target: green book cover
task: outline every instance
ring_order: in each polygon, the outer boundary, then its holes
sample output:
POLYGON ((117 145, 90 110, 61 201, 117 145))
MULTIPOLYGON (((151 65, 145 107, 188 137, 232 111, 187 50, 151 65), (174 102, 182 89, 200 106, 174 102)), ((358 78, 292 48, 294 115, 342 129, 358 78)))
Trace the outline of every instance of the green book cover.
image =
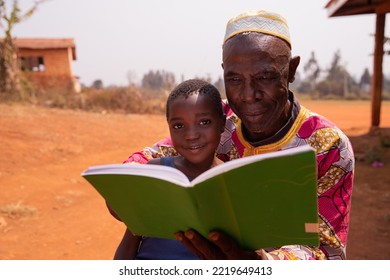
POLYGON ((205 172, 190 182, 184 174, 175 168, 157 165, 139 164, 115 164, 92 166, 81 174, 102 196, 132 232, 138 235, 175 239, 174 232, 183 231, 193 228, 206 237, 210 231, 216 230, 229 234, 245 249, 256 249, 297 244, 315 246, 319 246, 318 225, 317 186, 317 177, 315 152, 308 145, 286 150, 236 159, 217 166, 205 172))

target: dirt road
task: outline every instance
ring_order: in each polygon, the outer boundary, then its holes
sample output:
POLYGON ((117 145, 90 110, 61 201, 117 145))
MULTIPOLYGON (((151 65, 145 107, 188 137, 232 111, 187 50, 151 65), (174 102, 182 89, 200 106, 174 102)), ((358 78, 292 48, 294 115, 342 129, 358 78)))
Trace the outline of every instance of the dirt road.
MULTIPOLYGON (((161 115, 132 115, 92 113, 17 105, 8 105, 0 104, 0 259, 85 259, 98 260, 111 259, 125 227, 110 216, 101 197, 97 193, 79 174, 90 165, 122 162, 129 154, 167 135, 165 117, 161 115)), ((389 233, 390 229, 390 213, 389 206, 390 198, 389 149, 386 149, 385 168, 374 168, 362 162, 357 163, 348 252, 349 259, 390 259, 389 233)), ((338 102, 330 101, 303 101, 307 107, 327 116, 345 130, 359 149, 365 149, 366 145, 371 145, 373 139, 363 135, 368 131, 370 120, 370 103, 361 101, 338 102)), ((382 127, 390 127, 390 103, 386 102, 382 108, 382 127)))

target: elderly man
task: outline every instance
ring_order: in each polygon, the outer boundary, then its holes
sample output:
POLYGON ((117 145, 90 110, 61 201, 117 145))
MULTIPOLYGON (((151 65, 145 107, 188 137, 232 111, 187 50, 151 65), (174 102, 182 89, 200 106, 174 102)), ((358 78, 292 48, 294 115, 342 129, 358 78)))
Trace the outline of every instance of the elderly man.
MULTIPOLYGON (((277 248, 260 248, 256 251, 242 250, 230 237, 218 232, 211 232, 207 240, 193 230, 176 234, 177 239, 194 254, 202 259, 345 259, 353 183, 354 165, 354 157, 351 145, 345 134, 326 118, 310 111, 301 105, 289 89, 289 83, 292 83, 300 60, 298 56, 292 57, 290 36, 286 21, 281 15, 267 11, 245 12, 233 18, 228 22, 223 47, 223 69, 226 93, 228 102, 224 104, 227 117, 226 126, 217 153, 219 158, 226 161, 251 155, 283 150, 302 145, 309 144, 316 150, 318 173, 318 195, 320 234, 320 247, 312 247, 300 245, 288 245, 277 248)), ((168 138, 157 143, 151 148, 147 148, 130 156, 126 162, 135 162, 144 163, 152 158, 170 155, 175 153, 168 138)))

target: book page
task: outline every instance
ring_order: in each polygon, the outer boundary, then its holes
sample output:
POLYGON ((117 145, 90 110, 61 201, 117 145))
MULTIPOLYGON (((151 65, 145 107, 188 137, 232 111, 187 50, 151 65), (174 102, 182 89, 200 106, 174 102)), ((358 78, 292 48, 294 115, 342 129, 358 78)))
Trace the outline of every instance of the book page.
POLYGON ((294 148, 263 154, 250 156, 233 160, 216 166, 208 170, 200 175, 191 182, 191 185, 195 185, 219 174, 221 174, 242 166, 247 165, 251 163, 271 158, 287 156, 301 153, 309 151, 313 151, 313 148, 309 145, 305 145, 294 148))
POLYGON ((134 175, 150 177, 165 180, 184 187, 188 187, 191 186, 190 182, 186 176, 180 171, 172 167, 159 165, 145 164, 109 164, 107 165, 103 165, 93 166, 84 171, 81 175, 83 176, 103 174, 111 174, 130 175, 134 175))

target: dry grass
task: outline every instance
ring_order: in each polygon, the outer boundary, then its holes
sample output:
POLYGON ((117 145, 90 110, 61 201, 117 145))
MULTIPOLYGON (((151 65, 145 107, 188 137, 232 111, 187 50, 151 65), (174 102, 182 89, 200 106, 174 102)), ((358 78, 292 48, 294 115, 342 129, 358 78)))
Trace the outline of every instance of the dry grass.
MULTIPOLYGON (((19 200, 19 202, 15 203, 8 204, 0 208, 0 213, 10 218, 15 218, 28 217, 33 215, 37 212, 37 208, 27 205, 22 204, 19 200)), ((1 225, 1 220, 0 223, 1 225)))

